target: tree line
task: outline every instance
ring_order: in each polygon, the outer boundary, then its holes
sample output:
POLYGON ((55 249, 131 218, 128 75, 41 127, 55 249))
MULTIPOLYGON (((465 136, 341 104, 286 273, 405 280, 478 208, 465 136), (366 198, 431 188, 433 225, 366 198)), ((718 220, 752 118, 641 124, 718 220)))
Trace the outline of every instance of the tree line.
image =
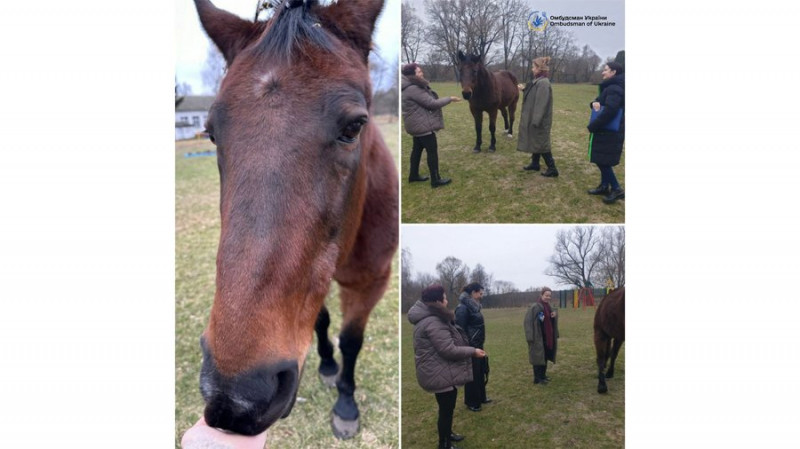
MULTIPOLYGON (((571 290, 586 287, 603 288, 608 287, 617 288, 625 285, 625 226, 575 226, 557 232, 553 253, 548 257, 548 267, 544 273, 571 290)), ((531 292, 540 292, 541 286, 529 287, 523 292, 511 282, 498 279, 480 263, 471 268, 456 256, 448 256, 436 265, 435 274, 420 272, 413 274, 413 256, 409 248, 403 248, 401 254, 401 308, 405 313, 420 297, 423 289, 432 284, 440 284, 444 287, 451 307, 455 307, 461 291, 468 283, 477 282, 484 286, 484 301, 487 307, 518 307, 531 302, 531 292)))
POLYGON ((559 27, 549 27, 541 32, 531 32, 527 25, 527 16, 530 9, 522 0, 426 0, 422 11, 417 10, 408 1, 403 2, 401 13, 401 57, 405 63, 416 62, 424 66, 427 80, 448 81, 459 80, 457 51, 480 55, 490 70, 508 69, 523 82, 529 81, 532 59, 542 56, 551 56, 551 78, 557 82, 579 83, 586 82, 600 82, 600 64, 604 61, 587 45, 580 45, 571 32, 559 27))

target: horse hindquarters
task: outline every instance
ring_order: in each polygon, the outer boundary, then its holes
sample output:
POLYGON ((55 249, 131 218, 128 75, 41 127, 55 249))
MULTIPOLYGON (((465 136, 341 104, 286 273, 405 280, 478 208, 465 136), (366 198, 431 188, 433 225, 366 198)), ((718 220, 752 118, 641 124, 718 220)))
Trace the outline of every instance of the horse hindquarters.
POLYGON ((367 188, 361 221, 354 246, 343 265, 337 268, 334 278, 339 284, 343 319, 339 340, 339 346, 342 353, 342 368, 336 380, 336 385, 339 395, 333 410, 332 425, 335 435, 340 438, 351 438, 358 430, 359 411, 353 396, 356 388, 354 377, 355 364, 362 346, 364 331, 371 311, 384 294, 390 277, 392 260, 398 244, 398 209, 397 174, 392 158, 385 146, 381 141, 376 143, 369 156, 367 188))

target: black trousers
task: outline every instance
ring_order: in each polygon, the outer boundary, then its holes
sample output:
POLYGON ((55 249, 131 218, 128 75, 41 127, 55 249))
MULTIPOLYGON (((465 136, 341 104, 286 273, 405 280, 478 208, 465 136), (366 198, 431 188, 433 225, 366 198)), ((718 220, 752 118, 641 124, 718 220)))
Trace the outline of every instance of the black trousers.
POLYGON ((437 393, 435 394, 439 409, 438 421, 437 424, 440 443, 448 440, 452 432, 452 424, 455 406, 457 401, 457 389, 453 388, 451 391, 443 393, 437 393))
POLYGON ((464 402, 467 406, 474 407, 480 407, 482 403, 486 400, 486 386, 484 382, 485 359, 472 357, 472 361, 473 381, 466 384, 464 388, 465 394, 464 402))
POLYGON ((419 170, 419 165, 423 149, 427 150, 427 165, 432 176, 438 173, 438 145, 435 133, 432 133, 425 136, 417 137, 413 137, 413 143, 411 157, 410 176, 414 177, 418 176, 419 170))

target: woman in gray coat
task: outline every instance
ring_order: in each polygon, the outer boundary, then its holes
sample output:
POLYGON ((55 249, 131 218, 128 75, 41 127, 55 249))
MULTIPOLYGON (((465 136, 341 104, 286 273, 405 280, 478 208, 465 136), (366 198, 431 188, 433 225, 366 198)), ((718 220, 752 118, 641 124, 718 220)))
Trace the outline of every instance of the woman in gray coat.
POLYGON ((414 344, 416 376, 419 384, 424 390, 435 394, 439 409, 438 419, 439 449, 458 449, 452 446, 452 441, 460 441, 463 436, 452 433, 452 420, 457 397, 457 386, 463 385, 472 380, 471 357, 485 358, 485 352, 481 349, 468 346, 468 340, 463 330, 454 323, 454 312, 448 309, 446 295, 441 285, 431 285, 423 290, 421 297, 409 310, 408 319, 414 326, 414 344))
POLYGON ((523 102, 520 120, 517 150, 532 154, 531 163, 522 169, 536 172, 540 171, 540 155, 544 160, 548 169, 540 175, 547 177, 557 177, 559 174, 552 156, 551 140, 550 136, 553 116, 553 104, 552 87, 548 78, 550 57, 541 57, 533 60, 532 68, 533 80, 525 85, 521 84, 517 86, 523 90, 523 102))
POLYGON ((419 166, 423 149, 427 149, 427 162, 430 174, 431 186, 434 188, 449 184, 452 180, 440 176, 438 168, 438 145, 435 132, 444 128, 444 121, 441 109, 452 102, 462 101, 457 97, 453 96, 440 99, 436 93, 431 89, 428 81, 424 79, 424 73, 419 65, 414 63, 404 65, 401 69, 402 77, 401 85, 402 95, 402 113, 405 130, 413 137, 409 182, 427 181, 428 177, 419 176, 419 166))
POLYGON ((558 332, 558 321, 556 311, 551 310, 549 303, 552 293, 551 289, 543 286, 539 298, 528 311, 524 320, 524 328, 529 350, 529 362, 533 365, 534 379, 534 384, 546 384, 551 380, 546 376, 547 360, 555 363, 556 359, 558 332))

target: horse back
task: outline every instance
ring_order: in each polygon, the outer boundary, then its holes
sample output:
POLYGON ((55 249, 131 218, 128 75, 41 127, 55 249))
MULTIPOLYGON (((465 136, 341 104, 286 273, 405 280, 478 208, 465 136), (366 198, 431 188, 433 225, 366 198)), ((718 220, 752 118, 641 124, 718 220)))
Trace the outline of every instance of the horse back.
POLYGON ((517 87, 517 78, 510 72, 505 70, 501 70, 493 73, 495 84, 500 102, 500 107, 506 107, 517 99, 519 95, 519 91, 517 87))

